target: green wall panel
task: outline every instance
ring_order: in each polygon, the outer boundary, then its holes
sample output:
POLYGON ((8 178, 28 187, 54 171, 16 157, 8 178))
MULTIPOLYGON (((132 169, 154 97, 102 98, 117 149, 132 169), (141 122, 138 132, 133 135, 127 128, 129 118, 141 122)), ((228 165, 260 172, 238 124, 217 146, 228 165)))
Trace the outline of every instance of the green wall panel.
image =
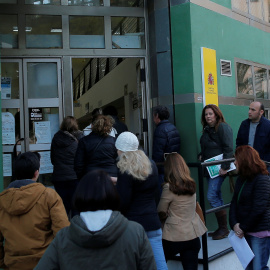
POLYGON ((173 59, 173 72, 174 78, 178 78, 174 82, 174 90, 176 94, 183 93, 188 93, 193 92, 194 87, 193 84, 193 71, 192 56, 191 35, 190 12, 190 4, 182 4, 182 5, 171 8, 171 18, 172 22, 171 27, 172 37, 173 59))
POLYGON ((270 34, 248 25, 234 20, 230 18, 201 7, 194 4, 190 4, 191 24, 192 46, 192 54, 194 75, 194 92, 202 93, 201 72, 200 48, 203 47, 211 48, 216 50, 217 58, 218 84, 219 95, 232 97, 236 96, 235 73, 234 58, 238 58, 255 62, 267 65, 270 65, 270 52, 268 44, 270 44, 270 34), (232 77, 220 76, 220 59, 231 60, 232 62, 232 77))
POLYGON ((209 0, 212 2, 216 3, 220 5, 228 8, 231 9, 231 0, 209 0))

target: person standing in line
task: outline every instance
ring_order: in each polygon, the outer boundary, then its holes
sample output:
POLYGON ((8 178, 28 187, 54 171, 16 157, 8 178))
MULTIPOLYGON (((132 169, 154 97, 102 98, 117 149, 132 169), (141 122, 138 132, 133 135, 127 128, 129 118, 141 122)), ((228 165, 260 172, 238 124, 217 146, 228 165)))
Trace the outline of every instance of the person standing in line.
POLYGON ((76 119, 72 116, 68 116, 64 118, 61 124, 60 129, 54 136, 52 140, 51 149, 51 160, 53 167, 52 181, 54 185, 55 189, 62 199, 66 210, 68 215, 70 214, 72 203, 72 198, 76 188, 78 182, 76 173, 74 170, 74 160, 79 140, 83 137, 83 133, 78 129, 78 124, 76 119))
MULTIPOLYGON (((180 136, 178 131, 174 125, 169 122, 170 114, 168 110, 165 106, 160 105, 153 108, 153 118, 156 128, 154 132, 153 141, 153 145, 152 158, 156 163, 160 163, 164 162, 164 153, 170 153, 174 152, 179 153, 180 151, 180 136)), ((162 184, 164 181, 164 174, 163 165, 158 165, 159 179, 159 183, 160 195, 162 191, 162 184)))
POLYGON ((69 225, 68 218, 62 200, 55 190, 46 187, 42 184, 36 182, 39 176, 40 162, 40 155, 36 152, 26 152, 17 156, 14 166, 16 174, 16 180, 10 183, 6 190, 0 193, 0 268, 14 270, 29 270, 35 267, 47 248, 54 238, 59 230, 69 225))
POLYGON ((85 136, 89 135, 92 131, 92 124, 96 119, 99 115, 102 115, 102 109, 100 108, 96 108, 92 111, 91 116, 92 114, 92 120, 90 124, 83 129, 83 132, 85 136))
POLYGON ((158 270, 163 270, 168 269, 165 259, 162 244, 162 237, 161 224, 157 213, 156 202, 158 196, 158 175, 157 168, 154 162, 151 162, 142 150, 138 150, 139 142, 137 137, 132 132, 123 132, 118 137, 115 144, 119 158, 117 165, 119 170, 116 187, 120 196, 120 210, 122 214, 130 220, 137 222, 143 226, 151 244, 158 270))
POLYGON ((179 252, 184 270, 198 270, 198 254, 201 246, 199 237, 204 234, 207 230, 203 222, 196 212, 196 182, 191 178, 189 169, 181 155, 175 153, 167 155, 164 166, 164 177, 165 181, 158 208, 159 217, 164 224, 162 237, 163 245, 166 261, 174 258, 179 252))
MULTIPOLYGON (((208 159, 218 155, 223 154, 223 159, 228 159, 233 157, 233 133, 231 127, 226 123, 223 115, 221 111, 217 106, 213 104, 209 104, 204 107, 202 113, 201 117, 201 121, 203 128, 203 133, 200 139, 201 151, 199 155, 199 160, 204 161, 208 159)), ((206 175, 208 182, 208 187, 207 198, 211 206, 214 208, 224 205, 221 191, 221 187, 227 173, 227 171, 230 167, 230 162, 225 163, 221 164, 221 168, 219 172, 219 177, 211 178, 206 170, 206 175)), ((208 236, 212 236, 212 240, 219 240, 224 238, 228 236, 229 232, 227 225, 227 213, 225 209, 215 212, 218 224, 218 229, 212 233, 208 233, 208 236)))
POLYGON ((125 123, 121 122, 118 117, 118 112, 115 106, 110 105, 106 107, 105 107, 103 111, 104 116, 105 115, 109 115, 114 119, 114 123, 113 127, 116 131, 116 137, 120 135, 123 132, 128 131, 128 129, 125 123))
POLYGON ((255 256, 246 269, 250 270, 269 269, 267 265, 270 253, 270 180, 266 165, 260 158, 258 152, 250 146, 245 145, 237 147, 235 154, 235 164, 239 176, 235 185, 235 189, 230 208, 229 220, 231 227, 239 238, 245 237, 255 256))
POLYGON ((152 250, 149 242, 142 226, 136 222, 128 221, 121 213, 117 211, 119 204, 119 197, 115 188, 108 174, 101 170, 96 170, 88 173, 83 177, 79 183, 74 196, 74 204, 75 208, 80 214, 72 218, 70 226, 60 231, 54 240, 50 245, 34 270, 52 270, 65 269, 80 270, 93 269, 106 270, 110 269, 147 270, 156 270, 156 266, 152 250))
MULTIPOLYGON (((242 145, 248 145, 252 147, 257 150, 262 160, 270 162, 270 121, 263 116, 264 112, 264 106, 261 102, 255 101, 250 104, 249 109, 248 119, 244 120, 241 124, 238 131, 236 142, 236 146, 238 147, 242 145)), ((270 171, 270 165, 267 170, 270 171)))
POLYGON ((78 179, 81 179, 87 172, 98 169, 102 169, 106 171, 111 177, 117 177, 118 170, 116 165, 117 151, 115 147, 115 138, 109 135, 112 129, 113 123, 113 119, 109 116, 99 115, 93 124, 92 128, 92 132, 88 135, 82 138, 79 142, 74 162, 74 166, 78 179))

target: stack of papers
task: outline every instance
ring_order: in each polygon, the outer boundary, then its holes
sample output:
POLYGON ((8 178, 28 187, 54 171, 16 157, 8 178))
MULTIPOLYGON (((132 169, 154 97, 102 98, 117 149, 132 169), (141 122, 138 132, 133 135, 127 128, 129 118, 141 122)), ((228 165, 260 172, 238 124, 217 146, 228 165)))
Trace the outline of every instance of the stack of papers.
MULTIPOLYGON (((209 175, 211 178, 215 178, 215 177, 219 176, 219 171, 221 167, 221 166, 219 163, 218 165, 214 165, 206 167, 208 171, 209 175)), ((223 160, 223 154, 219 154, 221 155, 218 155, 209 159, 208 159, 203 162, 208 162, 220 160, 223 160)), ((236 169, 236 168, 233 162, 231 162, 229 170, 227 172, 231 171, 236 169)))

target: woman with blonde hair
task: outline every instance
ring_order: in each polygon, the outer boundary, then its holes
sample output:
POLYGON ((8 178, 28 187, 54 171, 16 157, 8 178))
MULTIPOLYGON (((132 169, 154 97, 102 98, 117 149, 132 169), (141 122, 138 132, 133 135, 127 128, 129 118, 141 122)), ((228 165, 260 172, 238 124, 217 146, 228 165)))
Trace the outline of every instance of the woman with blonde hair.
POLYGON ((184 269, 194 270, 198 268, 198 254, 201 246, 199 237, 204 234, 207 230, 203 222, 196 212, 196 182, 191 178, 189 169, 181 155, 177 153, 172 153, 167 155, 164 166, 164 178, 165 182, 158 207, 158 211, 160 219, 164 223, 162 239, 166 261, 173 259, 176 254, 180 253, 180 256, 184 269))
POLYGON ((132 132, 123 132, 118 137, 115 145, 117 149, 119 160, 117 164, 119 171, 116 187, 120 196, 120 200, 121 204, 120 209, 122 214, 130 220, 137 222, 143 226, 150 242, 158 269, 168 269, 165 260, 162 244, 162 238, 161 225, 156 208, 156 200, 159 196, 158 183, 158 172, 155 163, 148 158, 143 151, 138 149, 139 144, 138 139, 132 132))
POLYGON ((113 124, 113 119, 109 116, 99 115, 93 123, 92 129, 91 133, 80 140, 76 154, 74 166, 79 180, 88 172, 97 169, 102 169, 108 173, 112 177, 116 177, 118 172, 116 164, 117 152, 115 145, 115 138, 109 135, 111 131, 113 124))

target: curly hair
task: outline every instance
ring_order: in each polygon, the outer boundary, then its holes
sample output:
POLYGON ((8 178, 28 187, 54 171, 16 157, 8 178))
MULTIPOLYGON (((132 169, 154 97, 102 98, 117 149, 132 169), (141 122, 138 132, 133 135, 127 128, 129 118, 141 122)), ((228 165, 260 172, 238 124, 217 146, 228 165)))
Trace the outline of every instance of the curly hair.
POLYGON ((220 109, 216 105, 212 104, 207 104, 203 109, 201 117, 201 123, 203 127, 203 129, 208 125, 205 118, 205 113, 206 109, 212 109, 216 117, 216 121, 215 130, 217 130, 220 123, 225 122, 225 119, 220 109))
POLYGON ((119 157, 119 162, 117 163, 117 167, 118 167, 121 173, 126 173, 132 175, 135 179, 142 180, 146 180, 146 179, 152 172, 152 168, 151 163, 149 159, 142 150, 138 150, 134 151, 122 152, 120 156, 119 157))
POLYGON ((93 121, 92 131, 96 133, 101 136, 107 136, 111 132, 114 122, 113 118, 109 116, 99 115, 98 116, 94 122, 93 121))
POLYGON ((261 160, 258 152, 253 148, 247 145, 237 147, 235 153, 235 157, 237 165, 239 175, 243 178, 246 179, 251 180, 258 174, 262 174, 267 175, 269 174, 267 168, 266 164, 261 160))
POLYGON ((177 153, 172 153, 167 156, 167 157, 164 164, 164 179, 166 183, 169 183, 169 188, 174 194, 181 195, 193 195, 196 191, 196 185, 195 181, 191 178, 190 173, 190 171, 185 161, 181 155, 177 153))

